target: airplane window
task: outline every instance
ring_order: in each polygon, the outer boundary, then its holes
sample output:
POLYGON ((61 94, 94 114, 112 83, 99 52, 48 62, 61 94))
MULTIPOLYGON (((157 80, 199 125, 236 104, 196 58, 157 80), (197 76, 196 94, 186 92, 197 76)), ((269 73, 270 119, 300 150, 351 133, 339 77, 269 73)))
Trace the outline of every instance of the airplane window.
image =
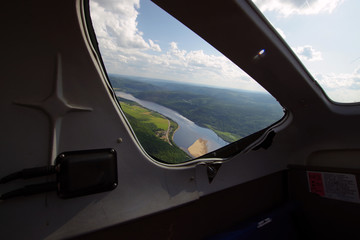
MULTIPOLYGON (((122 109, 133 129, 137 138, 149 155, 158 160, 167 163, 181 163, 196 158, 234 142, 271 125, 283 117, 283 107, 255 81, 219 52, 190 30, 150 1, 146 0, 107 1, 102 0, 90 0, 90 14, 102 57, 110 80, 122 109)), ((265 50, 259 48, 259 55, 264 54, 265 50)))
POLYGON ((270 0, 253 0, 253 1, 297 55, 326 93, 333 101, 343 103, 349 103, 360 102, 360 31, 357 30, 360 19, 359 11, 360 7, 360 1, 356 0, 315 0, 311 1, 303 0, 286 0, 282 1, 270 0))

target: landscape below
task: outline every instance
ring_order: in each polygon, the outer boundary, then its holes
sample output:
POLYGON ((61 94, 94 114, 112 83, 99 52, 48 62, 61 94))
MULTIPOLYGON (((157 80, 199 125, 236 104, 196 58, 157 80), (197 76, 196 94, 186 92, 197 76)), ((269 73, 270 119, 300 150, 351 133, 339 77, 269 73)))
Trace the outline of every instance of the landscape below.
POLYGON ((187 161, 191 159, 189 155, 179 148, 176 145, 173 141, 173 135, 178 127, 177 123, 174 122, 155 112, 149 110, 138 105, 138 104, 124 99, 118 98, 118 99, 123 110, 138 139, 146 152, 159 161, 167 163, 179 163, 187 161))
MULTIPOLYGON (((199 126, 211 129, 226 142, 231 143, 269 126, 282 118, 283 114, 283 109, 275 99, 270 95, 266 93, 245 91, 232 89, 222 89, 154 79, 116 75, 111 74, 109 78, 114 89, 130 94, 139 99, 153 102, 171 109, 177 112, 192 121, 199 126)), ((176 123, 159 114, 146 109, 131 101, 119 98, 120 104, 136 135, 145 150, 153 157, 160 161, 168 163, 180 163, 192 159, 189 155, 175 145, 172 139, 177 127, 176 123)), ((202 143, 202 148, 207 141, 198 141, 197 144, 202 143)))

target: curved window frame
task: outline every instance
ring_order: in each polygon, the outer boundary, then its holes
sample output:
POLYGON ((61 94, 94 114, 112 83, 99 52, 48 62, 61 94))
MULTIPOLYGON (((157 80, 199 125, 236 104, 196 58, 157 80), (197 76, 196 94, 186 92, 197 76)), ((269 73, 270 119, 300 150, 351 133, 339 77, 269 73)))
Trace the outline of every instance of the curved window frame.
MULTIPOLYGON (((225 146, 215 150, 197 158, 194 158, 186 162, 173 164, 171 163, 167 163, 148 154, 136 136, 136 135, 125 115, 120 104, 117 99, 114 89, 110 81, 101 55, 96 36, 92 23, 90 12, 89 0, 83 0, 84 24, 87 31, 90 42, 96 56, 99 62, 100 66, 99 66, 104 74, 112 96, 124 118, 132 134, 136 141, 136 143, 147 157, 150 160, 158 165, 173 168, 185 168, 192 167, 198 164, 207 163, 219 163, 230 160, 236 155, 261 148, 267 149, 271 144, 272 139, 275 134, 274 129, 282 125, 290 119, 291 113, 279 103, 283 108, 284 114, 281 119, 280 119, 269 126, 225 146)), ((252 77, 252 79, 256 81, 256 79, 252 77)))

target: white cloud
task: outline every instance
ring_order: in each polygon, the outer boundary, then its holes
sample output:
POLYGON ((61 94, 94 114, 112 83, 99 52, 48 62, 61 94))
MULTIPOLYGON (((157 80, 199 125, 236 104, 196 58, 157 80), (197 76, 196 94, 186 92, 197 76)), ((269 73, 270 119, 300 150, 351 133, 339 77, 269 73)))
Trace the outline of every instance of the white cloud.
POLYGON ((101 44, 104 41, 108 41, 108 44, 103 46, 106 47, 109 45, 109 41, 111 41, 112 46, 123 48, 149 48, 149 44, 144 41, 142 34, 137 28, 137 23, 136 19, 139 12, 135 8, 139 6, 139 1, 135 0, 119 1, 120 2, 95 0, 91 2, 91 14, 95 31, 96 31, 97 37, 101 44))
MULTIPOLYGON (((169 49, 166 53, 159 55, 142 54, 144 72, 146 74, 152 73, 154 78, 155 76, 162 78, 165 76, 171 76, 171 79, 186 82, 193 82, 217 86, 227 87, 231 86, 233 87, 251 90, 262 90, 262 88, 249 77, 239 68, 224 56, 218 56, 205 54, 202 50, 191 51, 187 51, 179 48, 177 43, 171 41, 169 49)), ((136 73, 141 74, 141 71, 136 73)))
POLYGON ((359 103, 360 101, 360 89, 354 89, 342 88, 340 89, 336 89, 326 90, 326 93, 330 99, 336 102, 343 103, 359 103))
POLYGON ((356 74, 359 78, 360 76, 360 65, 359 67, 355 69, 354 74, 356 74))
POLYGON ((92 0, 90 4, 91 16, 93 24, 97 37, 102 57, 109 73, 116 73, 130 75, 158 78, 211 85, 217 86, 238 88, 250 90, 264 91, 262 87, 253 80, 239 68, 224 56, 212 55, 207 54, 202 50, 190 51, 180 48, 176 42, 171 42, 164 46, 160 46, 155 40, 149 39, 145 41, 142 33, 138 28, 137 18, 140 5, 139 0, 108 1, 102 0, 92 0))
POLYGON ((279 12, 282 16, 287 17, 287 16, 296 14, 299 15, 307 15, 323 13, 330 13, 345 0, 280 0, 282 1, 276 0, 253 0, 253 1, 261 11, 275 11, 279 12))
POLYGON ((280 35, 283 39, 286 39, 286 36, 282 29, 278 28, 275 28, 276 30, 280 35))
POLYGON ((293 50, 301 60, 314 61, 318 61, 322 60, 322 55, 320 51, 315 50, 312 46, 308 45, 304 45, 306 46, 301 46, 293 48, 293 50))
POLYGON ((315 74, 315 78, 324 89, 330 98, 338 102, 344 102, 348 103, 353 102, 360 102, 360 66, 351 73, 343 74, 326 73, 328 74, 315 74))
POLYGON ((148 42, 144 40, 142 32, 138 29, 137 15, 139 14, 138 9, 140 6, 139 0, 92 0, 90 4, 90 11, 93 24, 101 50, 122 51, 152 50, 157 52, 161 51, 160 45, 155 44, 153 40, 149 39, 148 42))
POLYGON ((160 52, 161 52, 161 49, 159 45, 154 43, 151 39, 147 40, 149 41, 150 47, 153 51, 160 52))

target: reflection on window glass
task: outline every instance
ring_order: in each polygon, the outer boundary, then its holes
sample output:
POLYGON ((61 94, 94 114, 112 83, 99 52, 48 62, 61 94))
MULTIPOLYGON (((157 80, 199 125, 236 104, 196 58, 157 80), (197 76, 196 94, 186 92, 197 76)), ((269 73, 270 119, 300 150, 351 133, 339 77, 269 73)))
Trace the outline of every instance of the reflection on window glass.
POLYGON ((253 0, 253 1, 283 38, 289 43, 293 50, 333 101, 344 103, 360 102, 360 31, 357 30, 360 19, 359 11, 360 7, 360 0, 286 0, 282 1, 272 0, 253 0))
POLYGON ((283 115, 283 110, 279 103, 258 84, 245 73, 210 45, 150 1, 138 1, 134 0, 118 1, 92 0, 90 4, 91 17, 103 59, 111 82, 122 108, 143 148, 154 158, 167 163, 180 163, 201 156, 247 136, 268 126, 279 120, 283 115))

